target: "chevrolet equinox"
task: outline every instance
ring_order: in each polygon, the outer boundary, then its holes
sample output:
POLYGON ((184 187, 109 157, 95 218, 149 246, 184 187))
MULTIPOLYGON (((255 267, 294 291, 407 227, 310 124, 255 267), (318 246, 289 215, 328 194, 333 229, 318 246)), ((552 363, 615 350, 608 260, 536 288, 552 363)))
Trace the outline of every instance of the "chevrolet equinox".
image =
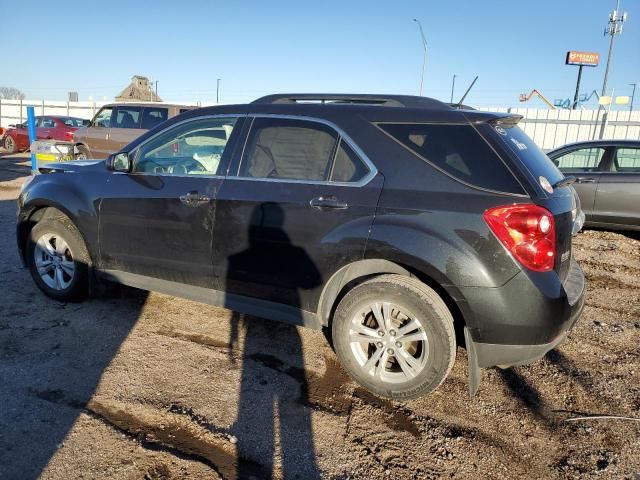
POLYGON ((292 94, 266 96, 250 104, 208 107, 186 112, 152 129, 106 160, 48 164, 24 186, 18 201, 17 240, 23 261, 41 291, 59 301, 79 300, 91 293, 100 279, 226 307, 247 314, 330 331, 334 348, 344 368, 356 381, 378 395, 401 399, 415 398, 435 390, 453 367, 457 343, 465 343, 469 364, 469 386, 472 396, 478 390, 480 368, 524 364, 538 359, 565 339, 583 309, 585 279, 571 252, 572 233, 580 228, 581 210, 571 183, 518 126, 519 115, 457 109, 430 98, 405 96, 292 94))

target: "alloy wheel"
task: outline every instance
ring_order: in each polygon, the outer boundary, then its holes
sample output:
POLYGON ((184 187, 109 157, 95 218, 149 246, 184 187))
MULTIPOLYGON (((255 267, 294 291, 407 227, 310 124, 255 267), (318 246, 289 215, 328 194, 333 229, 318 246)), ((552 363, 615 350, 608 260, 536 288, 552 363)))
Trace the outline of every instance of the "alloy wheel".
POLYGON ((383 301, 373 303, 359 310, 352 319, 349 332, 351 351, 361 369, 367 374, 386 382, 395 383, 410 381, 421 373, 426 366, 429 358, 429 350, 427 334, 416 317, 408 310, 395 304, 383 301))
POLYGON ((37 240, 34 251, 34 260, 37 271, 44 283, 49 287, 58 291, 64 290, 69 287, 74 278, 75 272, 75 265, 73 259, 72 253, 67 243, 59 234, 49 233, 43 235, 37 240))

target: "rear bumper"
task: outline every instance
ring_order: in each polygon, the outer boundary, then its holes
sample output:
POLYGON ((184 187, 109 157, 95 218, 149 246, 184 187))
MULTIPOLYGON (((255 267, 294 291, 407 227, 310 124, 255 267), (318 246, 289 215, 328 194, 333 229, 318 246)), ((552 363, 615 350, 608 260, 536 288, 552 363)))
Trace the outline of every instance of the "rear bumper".
POLYGON ((501 302, 503 318, 493 318, 488 327, 484 329, 480 323, 475 330, 466 326, 464 332, 469 364, 469 387, 472 397, 477 391, 480 379, 480 369, 495 366, 506 367, 527 364, 539 359, 563 341, 582 313, 585 301, 585 280, 584 275, 578 264, 572 258, 570 269, 565 280, 561 285, 561 295, 548 295, 555 292, 554 286, 543 285, 547 288, 538 289, 538 296, 529 291, 521 292, 510 300, 501 302), (539 303, 536 309, 531 303, 531 297, 539 303), (516 341, 493 341, 501 338, 516 341), (501 335, 495 335, 498 327, 501 331, 501 335))

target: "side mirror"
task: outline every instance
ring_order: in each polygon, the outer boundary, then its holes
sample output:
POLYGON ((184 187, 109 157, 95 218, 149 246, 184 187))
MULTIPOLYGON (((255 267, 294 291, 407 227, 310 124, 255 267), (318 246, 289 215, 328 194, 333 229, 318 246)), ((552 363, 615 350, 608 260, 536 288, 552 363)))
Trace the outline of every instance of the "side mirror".
POLYGON ((111 171, 128 173, 131 169, 131 161, 127 152, 121 152, 109 156, 106 161, 106 168, 111 171))

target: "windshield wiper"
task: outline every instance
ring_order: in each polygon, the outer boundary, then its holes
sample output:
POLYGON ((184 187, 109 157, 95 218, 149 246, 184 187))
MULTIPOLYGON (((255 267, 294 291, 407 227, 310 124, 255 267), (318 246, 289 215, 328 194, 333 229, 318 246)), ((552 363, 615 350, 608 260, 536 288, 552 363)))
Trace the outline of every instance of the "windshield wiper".
POLYGON ((566 177, 559 181, 554 184, 553 187, 554 189, 562 187, 568 186, 576 182, 576 177, 572 176, 566 176, 566 177))

